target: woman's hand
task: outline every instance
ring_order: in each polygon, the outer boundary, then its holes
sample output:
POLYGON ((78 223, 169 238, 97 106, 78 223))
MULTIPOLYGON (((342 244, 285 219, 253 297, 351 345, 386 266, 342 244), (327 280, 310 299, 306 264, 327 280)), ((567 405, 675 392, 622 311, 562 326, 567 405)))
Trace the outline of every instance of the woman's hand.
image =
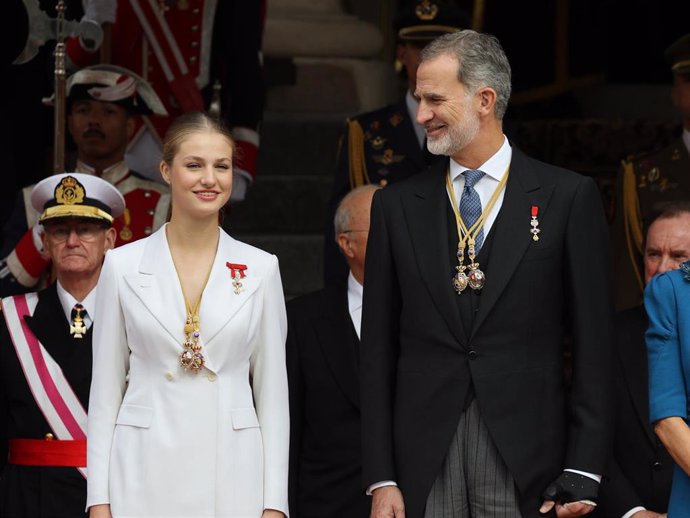
POLYGON ((110 504, 100 504, 98 505, 94 505, 89 508, 89 518, 112 518, 110 510, 110 504))
POLYGON ((681 417, 673 416, 658 420, 654 426, 654 431, 666 448, 676 463, 686 474, 690 475, 690 428, 681 417))
MULTIPOLYGON (((262 514, 262 518, 286 518, 284 514, 281 512, 276 510, 270 509, 265 509, 262 514)), ((94 517, 89 517, 92 518, 94 517)))

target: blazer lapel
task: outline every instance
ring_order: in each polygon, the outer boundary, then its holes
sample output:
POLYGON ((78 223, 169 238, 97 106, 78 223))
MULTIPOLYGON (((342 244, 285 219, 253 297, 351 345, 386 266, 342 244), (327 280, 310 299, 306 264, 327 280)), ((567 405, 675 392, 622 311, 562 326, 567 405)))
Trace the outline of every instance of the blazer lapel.
POLYGON ((494 233, 492 246, 485 271, 490 272, 473 326, 470 341, 483 323, 510 280, 524 254, 533 242, 530 232, 531 206, 535 205, 539 207, 539 220, 546 220, 548 205, 554 186, 542 187, 536 175, 532 170, 524 154, 513 147, 510 171, 502 206, 492 229, 494 233))
MULTIPOLYGON (((74 351, 82 342, 69 336, 69 324, 66 319, 57 293, 56 283, 54 283, 39 295, 39 301, 32 316, 25 317, 26 322, 33 333, 51 357, 62 366, 71 358, 74 351)), ((86 333, 90 334, 91 330, 86 333)))
POLYGON ((402 200, 407 226, 411 235, 416 261, 427 288, 438 310, 443 316, 452 332, 461 345, 467 343, 467 332, 464 328, 454 299, 456 295, 452 287, 451 275, 453 268, 449 262, 450 254, 448 243, 448 225, 447 214, 449 202, 445 186, 445 175, 448 165, 448 158, 432 167, 428 173, 423 176, 423 182, 416 192, 407 194, 402 200))
POLYGON ((208 282, 203 293, 200 309, 200 314, 202 330, 202 341, 206 346, 210 345, 214 338, 252 296, 262 282, 260 270, 257 266, 257 258, 252 252, 251 247, 241 244, 221 230, 218 247, 208 282), (235 293, 231 271, 226 263, 246 265, 245 276, 239 281, 242 285, 239 293, 235 293))
POLYGON ((359 347, 359 341, 350 318, 347 302, 347 289, 343 286, 326 290, 327 305, 324 309, 321 319, 317 322, 316 329, 320 348, 332 374, 337 384, 352 403, 359 409, 359 370, 356 357, 355 347, 359 347))
POLYGON ((181 349, 184 338, 183 330, 186 317, 186 310, 184 298, 178 276, 169 249, 165 233, 165 225, 147 239, 137 273, 124 276, 125 280, 147 309, 165 330, 172 339, 181 349))

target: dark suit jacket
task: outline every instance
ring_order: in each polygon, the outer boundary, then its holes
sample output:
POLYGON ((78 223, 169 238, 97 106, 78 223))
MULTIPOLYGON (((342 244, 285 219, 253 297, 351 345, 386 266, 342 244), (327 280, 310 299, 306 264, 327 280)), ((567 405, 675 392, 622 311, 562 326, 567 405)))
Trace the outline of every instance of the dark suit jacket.
POLYGON ((347 303, 347 288, 343 285, 330 288, 292 300, 287 305, 288 321, 287 359, 290 400, 291 443, 290 447, 289 504, 292 518, 369 518, 370 500, 362 489, 361 466, 361 435, 360 422, 357 349, 359 342, 350 318, 347 303))
POLYGON ((363 441, 363 470, 365 486, 383 480, 396 480, 402 489, 408 517, 422 518, 427 497, 453 436, 471 385, 492 439, 518 485, 522 517, 539 517, 540 493, 565 467, 602 475, 611 449, 610 355, 611 307, 607 230, 598 190, 591 179, 533 160, 514 148, 503 205, 489 235, 492 242, 488 258, 481 266, 488 278, 471 326, 463 326, 458 299, 472 294, 457 295, 450 284, 455 265, 449 245, 456 230, 449 225, 449 203, 444 184, 447 162, 407 181, 375 193, 366 261, 367 284, 364 296, 361 362, 363 441), (563 340, 567 327, 573 333, 573 379, 570 394, 566 394, 563 370, 563 340), (540 239, 534 242, 529 231, 531 206, 539 207, 540 239))
POLYGON ((649 420, 649 404, 647 354, 645 343, 645 333, 648 323, 643 305, 616 314, 615 322, 615 335, 614 374, 616 402, 616 420, 613 459, 601 486, 599 505, 593 515, 602 518, 618 518, 636 506, 642 506, 655 512, 667 512, 674 462, 655 434, 649 420))
MULTIPOLYGON (((2 473, 0 484, 0 517, 53 518, 85 516, 86 492, 86 481, 74 467, 44 467, 7 465, 7 439, 17 438, 43 439, 46 433, 53 432, 35 402, 25 378, 3 317, 0 323, 0 449, 2 473)), ((39 301, 32 317, 26 317, 26 322, 50 355, 59 365, 83 406, 87 409, 91 374, 92 353, 91 346, 91 328, 80 340, 70 336, 69 327, 58 298, 55 283, 39 293, 39 301)))

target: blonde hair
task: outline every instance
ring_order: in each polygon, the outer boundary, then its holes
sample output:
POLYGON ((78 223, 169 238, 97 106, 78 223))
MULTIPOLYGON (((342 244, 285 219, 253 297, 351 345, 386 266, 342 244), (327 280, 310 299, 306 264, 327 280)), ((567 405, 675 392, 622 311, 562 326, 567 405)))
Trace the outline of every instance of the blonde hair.
POLYGON ((235 142, 230 132, 221 121, 204 113, 198 112, 189 112, 180 116, 172 123, 165 135, 162 146, 162 161, 171 166, 175 156, 179 149, 181 144, 191 135, 197 133, 217 133, 225 137, 231 145, 234 157, 235 149, 235 142))

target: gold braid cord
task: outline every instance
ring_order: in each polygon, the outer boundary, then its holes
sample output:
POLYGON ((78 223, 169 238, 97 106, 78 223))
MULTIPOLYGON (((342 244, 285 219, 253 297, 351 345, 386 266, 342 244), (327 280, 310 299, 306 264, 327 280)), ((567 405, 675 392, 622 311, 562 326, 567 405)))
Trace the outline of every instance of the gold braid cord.
POLYGON ((472 19, 472 29, 478 32, 482 32, 484 24, 485 4, 485 0, 474 0, 473 14, 472 19))
POLYGON ((364 133, 362 128, 358 121, 354 120, 348 121, 349 163, 349 167, 350 185, 351 189, 370 183, 366 168, 364 152, 364 133))
POLYGON ((624 224, 628 254, 641 292, 645 288, 639 266, 639 257, 643 252, 643 234, 641 214, 637 189, 637 183, 634 171, 633 160, 623 162, 623 206, 624 224))

